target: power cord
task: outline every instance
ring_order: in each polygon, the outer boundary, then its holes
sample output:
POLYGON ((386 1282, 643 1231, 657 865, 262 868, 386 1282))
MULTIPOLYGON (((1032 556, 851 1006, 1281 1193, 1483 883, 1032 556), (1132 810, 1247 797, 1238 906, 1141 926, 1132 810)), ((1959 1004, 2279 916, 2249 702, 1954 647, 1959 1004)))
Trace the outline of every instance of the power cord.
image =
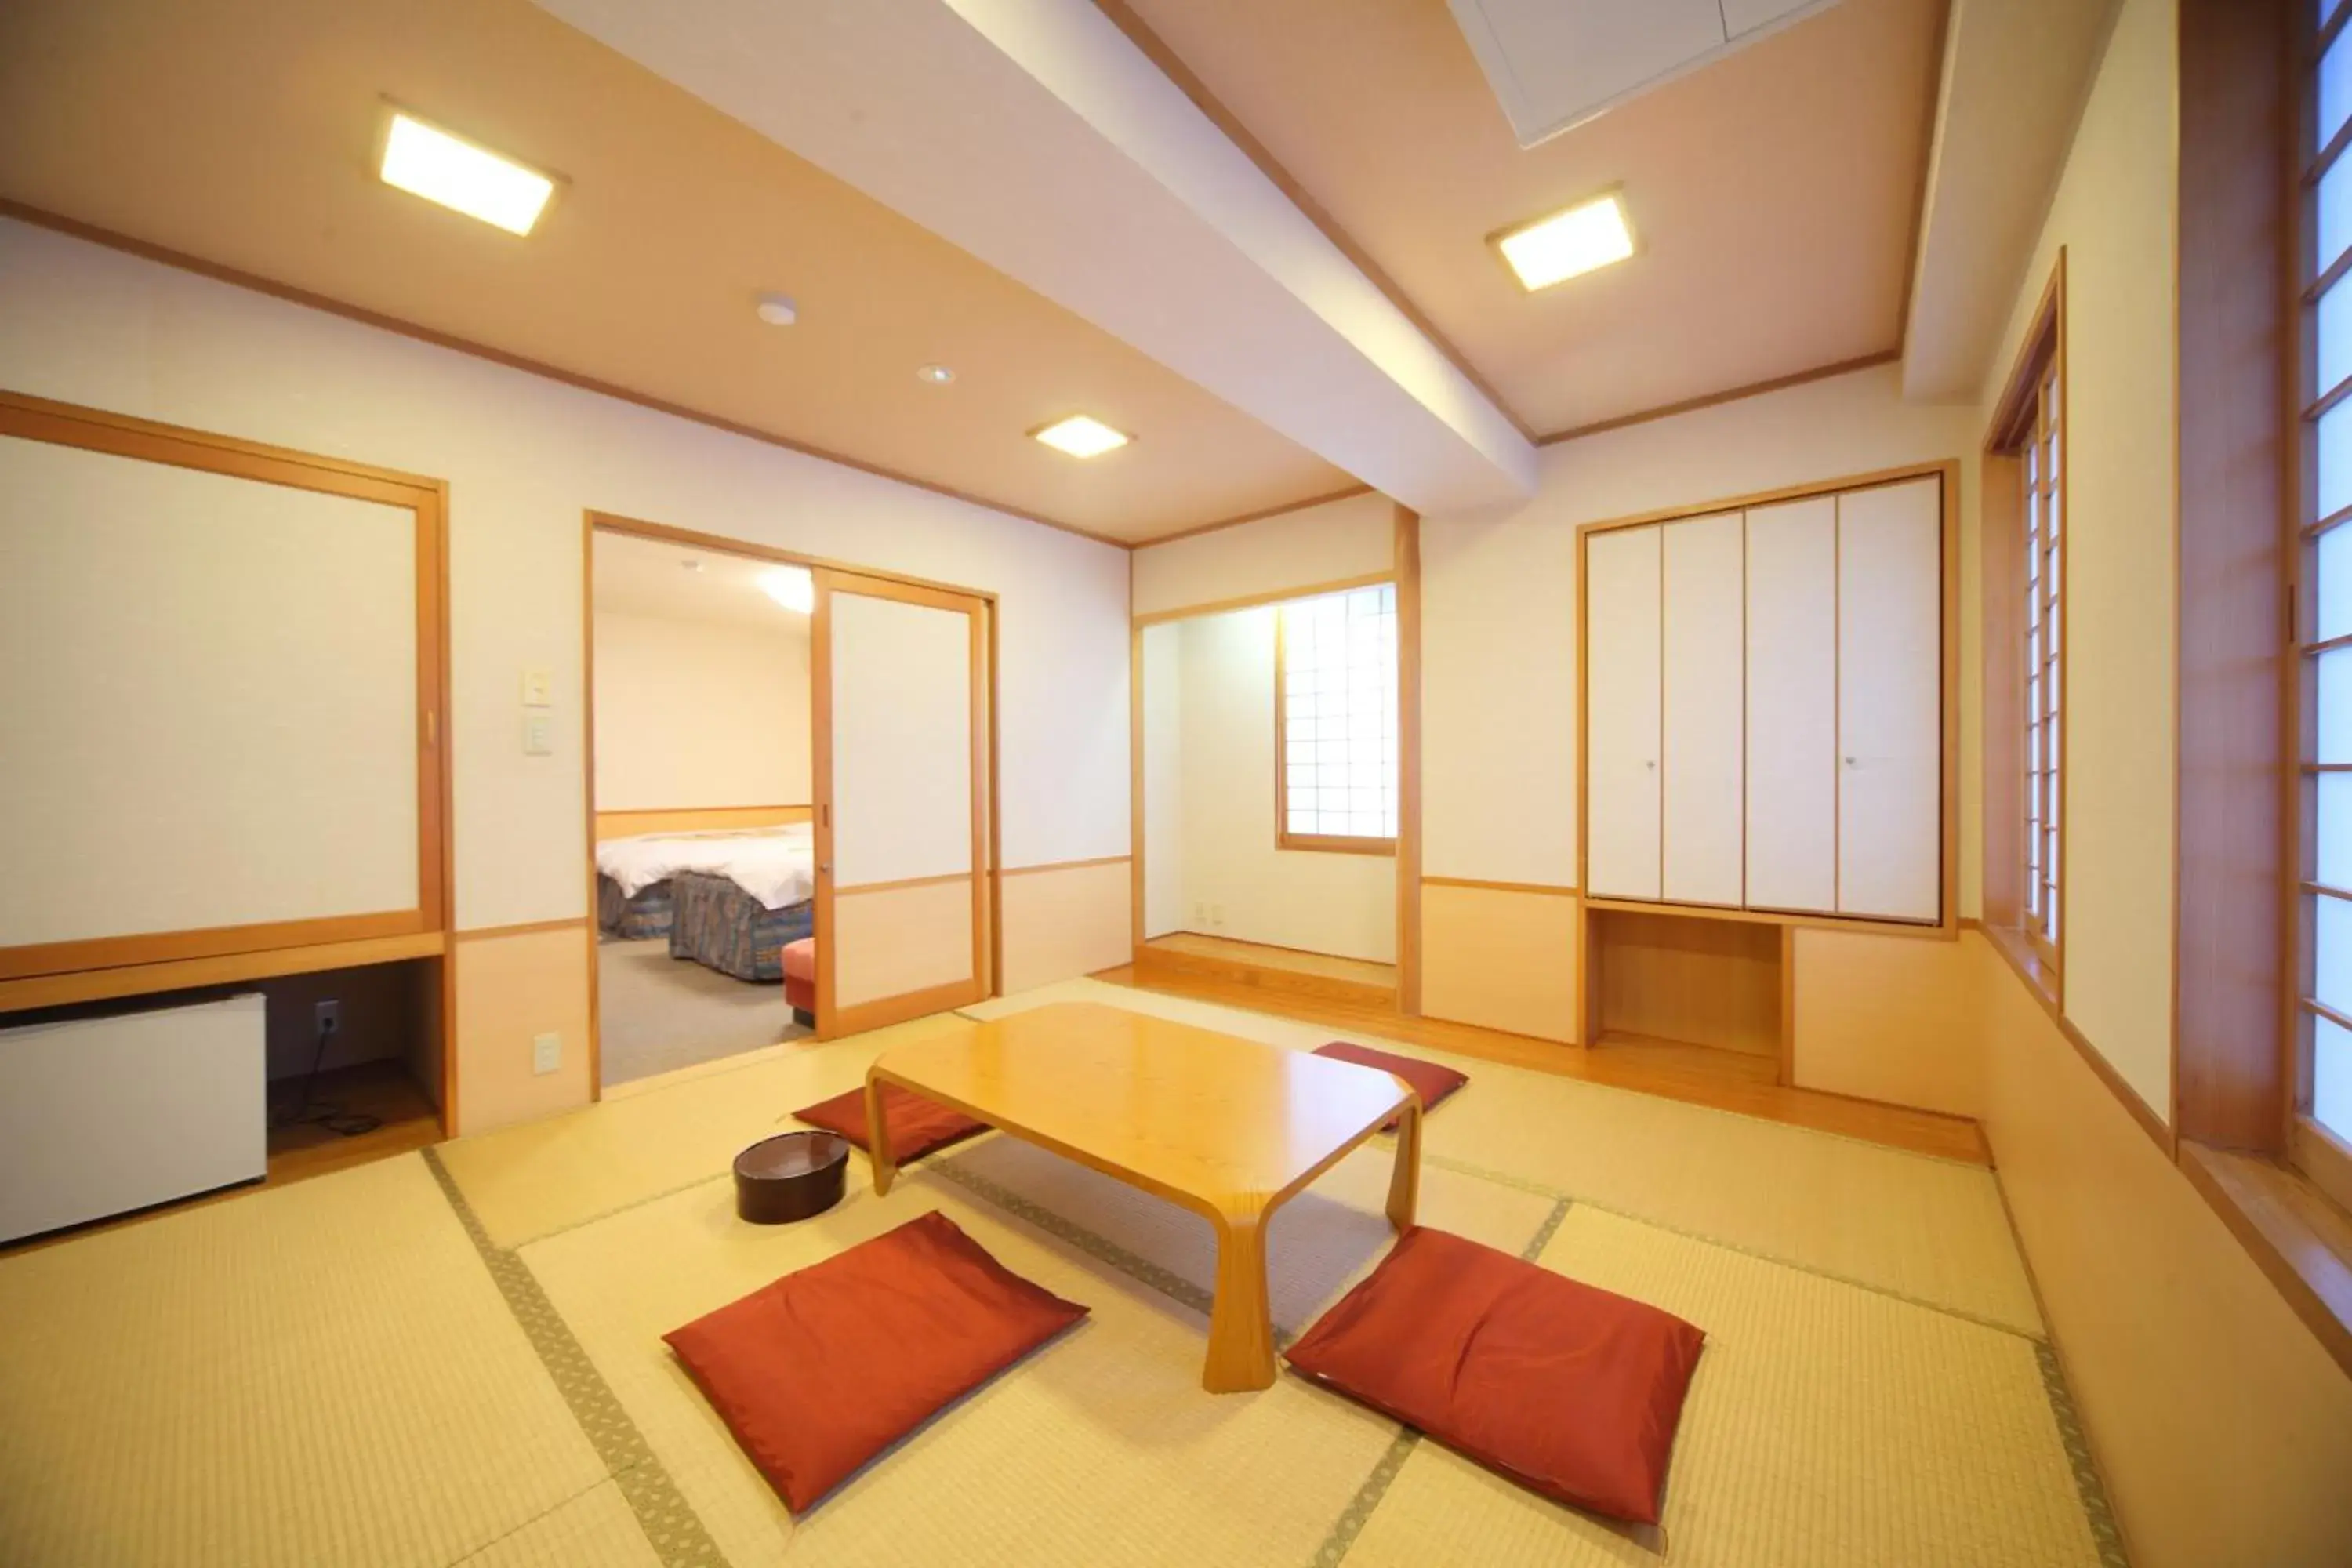
POLYGON ((317 1042, 312 1066, 305 1078, 294 1109, 273 1119, 273 1126, 316 1125, 339 1137, 351 1137, 373 1131, 382 1125, 379 1118, 363 1113, 346 1112, 333 1101, 322 1101, 313 1110, 310 1098, 321 1068, 328 1043, 340 1026, 334 1015, 321 1013, 317 1028, 317 1042))

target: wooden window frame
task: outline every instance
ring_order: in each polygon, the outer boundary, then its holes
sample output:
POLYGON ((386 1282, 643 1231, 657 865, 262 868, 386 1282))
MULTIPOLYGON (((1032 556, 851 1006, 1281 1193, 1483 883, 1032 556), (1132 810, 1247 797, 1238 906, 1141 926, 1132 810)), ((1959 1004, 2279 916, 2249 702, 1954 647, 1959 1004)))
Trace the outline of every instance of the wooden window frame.
POLYGON ((2071 837, 2064 826, 2067 742, 2073 716, 2066 689, 2072 670, 2067 650, 2070 522, 2065 313, 2066 255, 2062 247, 2004 386, 1985 441, 1982 589, 1984 596, 1985 926, 2052 1005, 2062 1005, 2067 915, 2065 862, 2071 837), (2049 931, 2048 911, 2053 902, 2060 913, 2054 938, 2049 931), (2037 646, 2042 666, 2038 683, 2029 678, 2037 646), (2042 556, 2038 569, 2028 570, 2032 552, 2042 556))
POLYGON ((2315 639, 2306 632, 2318 630, 2319 550, 2325 537, 2352 524, 2352 506, 2318 516, 2317 430, 2321 418, 2352 394, 2352 375, 2327 388, 2317 387, 2319 305, 2352 274, 2352 246, 2323 265, 2315 254, 2320 182, 2352 143, 2351 119, 2315 153, 2304 157, 2316 137, 2316 79, 2324 55, 2342 33, 2352 6, 2341 6, 2326 26, 2303 23, 2304 45, 2297 54, 2293 146, 2299 169, 2286 226, 2290 247, 2291 428, 2290 537, 2285 701, 2289 717, 2287 904, 2292 911, 2287 954, 2294 969, 2286 998, 2287 1029, 2283 1141, 2284 1158, 2336 1203, 2352 1209, 2352 1141, 2316 1121, 2313 1108, 2316 1018, 2352 1029, 2352 1017, 2316 1000, 2315 912, 2321 898, 2352 901, 2352 889, 2324 885, 2316 877, 2317 784, 2323 773, 2352 771, 2352 761, 2326 764, 2316 760, 2316 684, 2320 657, 2352 643, 2352 634, 2315 639))
MULTIPOLYGON (((1274 714, 1276 847, 1279 851, 1330 852, 1394 858, 1398 853, 1398 837, 1297 834, 1289 831, 1285 609, 1294 603, 1392 584, 1392 579, 1387 578, 1335 590, 1287 596, 1275 604, 1274 714)), ((1401 833, 1403 820, 1402 647, 1402 604, 1400 595, 1399 615, 1399 668, 1393 672, 1398 679, 1400 713, 1398 803, 1401 833)))

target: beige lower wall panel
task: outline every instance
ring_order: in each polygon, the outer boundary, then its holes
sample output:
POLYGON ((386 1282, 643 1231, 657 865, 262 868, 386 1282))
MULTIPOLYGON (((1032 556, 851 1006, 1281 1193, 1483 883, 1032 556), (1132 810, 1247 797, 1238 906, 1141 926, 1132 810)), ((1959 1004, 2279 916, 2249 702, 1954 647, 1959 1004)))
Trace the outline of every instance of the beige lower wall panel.
POLYGON ((1973 932, 1963 941, 1977 966, 1986 1052, 1985 1121, 1999 1171, 2082 1417, 2137 1568, 2344 1564, 2352 1555, 2352 1384, 2194 1189, 2084 1063, 1999 956, 1973 932))
POLYGON ((974 978, 971 885, 967 879, 885 889, 875 890, 841 889, 835 892, 835 1008, 840 1009, 974 978))
POLYGON ((1574 1044, 1580 1016, 1576 984, 1580 900, 1573 896, 1425 883, 1422 887, 1422 1010, 1428 1016, 1574 1044))
POLYGON ((1797 1086, 1972 1117, 1981 1114, 1981 1049, 1976 1025, 1979 966, 1965 944, 1982 942, 1972 933, 1961 941, 1802 928, 1796 931, 1794 1080, 1797 1086))
POLYGON ((455 965, 457 1097, 458 1123, 453 1133, 477 1133, 586 1104, 593 1093, 589 1059, 589 996, 593 950, 591 928, 580 925, 457 940, 447 961, 455 965), (553 1074, 533 1073, 534 1037, 551 1030, 562 1037, 561 1065, 553 1074))
POLYGON ((1003 987, 1007 994, 1128 963, 1132 954, 1130 861, 1118 861, 1008 874, 1002 879, 1003 987))

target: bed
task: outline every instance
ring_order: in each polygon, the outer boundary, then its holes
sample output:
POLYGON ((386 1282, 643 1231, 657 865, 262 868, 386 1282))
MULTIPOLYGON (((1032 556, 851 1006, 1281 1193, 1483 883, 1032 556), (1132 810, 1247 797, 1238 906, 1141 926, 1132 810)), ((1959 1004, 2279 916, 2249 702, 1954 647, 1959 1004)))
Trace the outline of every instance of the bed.
POLYGON ((616 935, 668 936, 671 953, 744 980, 774 984, 782 979, 781 947, 813 931, 814 831, 804 823, 769 827, 700 833, 641 835, 603 841, 596 846, 600 924, 616 935))
POLYGON ((772 910, 728 877, 688 870, 672 879, 675 915, 669 932, 669 952, 674 959, 693 959, 709 968, 751 983, 781 984, 783 977, 782 950, 785 944, 814 934, 814 903, 807 900, 772 910))

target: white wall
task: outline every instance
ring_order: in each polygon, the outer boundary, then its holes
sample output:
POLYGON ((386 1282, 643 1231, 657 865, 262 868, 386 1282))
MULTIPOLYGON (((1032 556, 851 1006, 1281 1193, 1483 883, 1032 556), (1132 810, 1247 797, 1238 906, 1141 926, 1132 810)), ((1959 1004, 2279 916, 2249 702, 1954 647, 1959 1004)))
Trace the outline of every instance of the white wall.
POLYGON ((1181 813, 1181 930, 1388 963, 1395 957, 1395 862, 1391 857, 1323 851, 1277 850, 1275 790, 1275 607, 1262 607, 1178 622, 1181 671, 1180 755, 1181 813))
MULTIPOLYGON (((1430 876, 1575 886, 1577 871, 1577 526, 1927 461, 1961 459, 1963 550, 1972 534, 1978 417, 1973 408, 1908 405, 1900 400, 1898 366, 1887 364, 1546 447, 1537 495, 1511 509, 1423 521, 1423 871, 1430 876)), ((1977 909, 1972 621, 1963 616, 1962 912, 1977 909)))
POLYGON ((599 812, 809 804, 811 732, 808 617, 779 610, 772 627, 718 619, 692 621, 599 609, 593 616, 596 805, 599 812))
POLYGON ((2065 1014, 2161 1119, 2170 1117, 2175 854, 2178 465, 2176 435, 2177 7, 2173 0, 2129 0, 2119 11, 2032 261, 2028 268, 1976 419, 1986 424, 2063 246, 2065 251, 2067 317, 2065 425, 2068 553, 2062 928, 2065 1014))
POLYGON ((584 916, 583 518, 592 508, 994 592, 1000 595, 1001 760, 1004 863, 1014 868, 1128 853, 1128 558, 1120 550, 16 222, 0 219, 0 385, 35 395, 439 478, 449 482, 457 920, 476 929, 584 916), (556 703, 553 754, 522 753, 519 706, 522 671, 552 671, 556 703))
POLYGON ((1389 572, 1393 563, 1395 504, 1384 496, 1370 493, 1288 511, 1252 523, 1228 528, 1135 551, 1133 579, 1134 614, 1150 615, 1309 587, 1389 572))
POLYGON ((1147 627, 1142 631, 1145 913, 1143 936, 1147 939, 1184 929, 1189 917, 1184 890, 1183 814, 1181 721, 1182 622, 1167 622, 1147 627))

